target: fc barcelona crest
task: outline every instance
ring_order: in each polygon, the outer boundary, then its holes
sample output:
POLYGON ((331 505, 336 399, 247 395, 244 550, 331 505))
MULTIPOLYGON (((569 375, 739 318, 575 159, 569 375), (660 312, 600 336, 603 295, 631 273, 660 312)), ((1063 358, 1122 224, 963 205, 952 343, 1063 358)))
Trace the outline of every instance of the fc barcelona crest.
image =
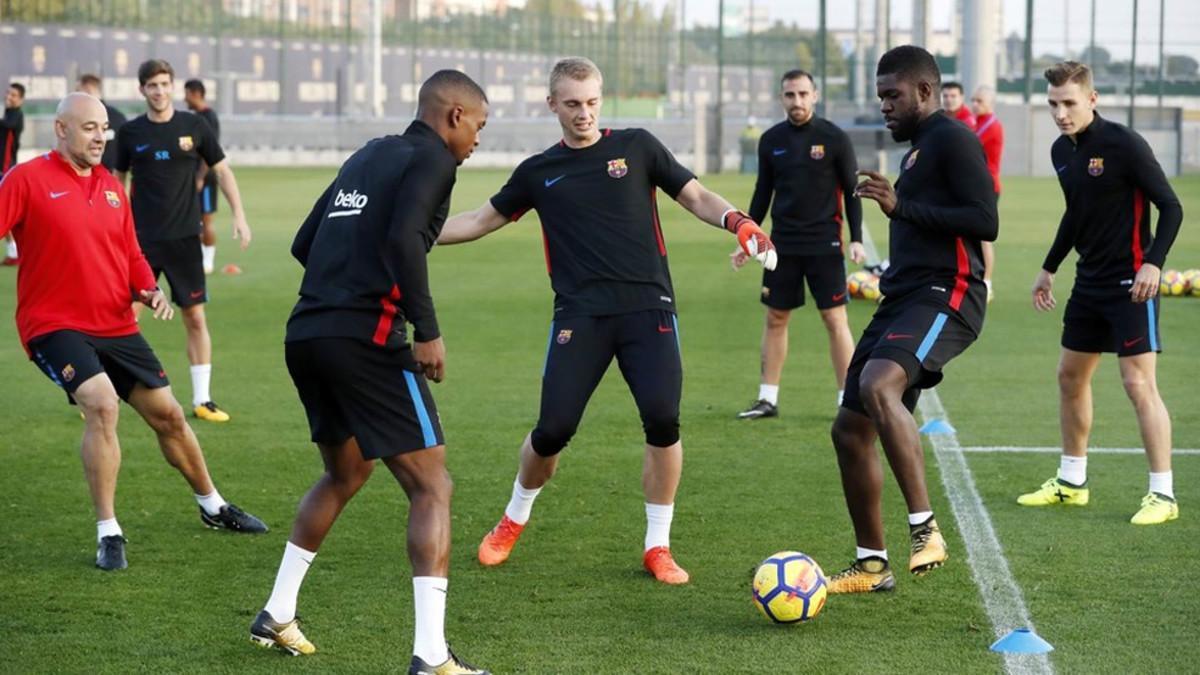
POLYGON ((1089 175, 1096 177, 1100 176, 1104 170, 1104 160, 1100 157, 1090 158, 1087 170, 1089 175))
POLYGON ((619 179, 627 175, 628 169, 625 158, 619 158, 617 159, 609 160, 607 163, 607 172, 610 177, 619 179))
POLYGON ((558 334, 556 340, 558 344, 563 345, 567 344, 571 339, 573 334, 573 330, 567 329, 562 329, 558 334))
POLYGON ((74 378, 76 374, 75 370, 71 364, 68 364, 62 369, 61 374, 64 382, 71 382, 74 378))
POLYGON ((915 164, 917 160, 919 153, 919 149, 914 149, 905 162, 904 167, 905 171, 911 169, 915 164))
POLYGON ((194 148, 194 142, 192 136, 180 136, 178 141, 179 147, 181 151, 188 152, 194 148))
POLYGON ((107 202, 111 207, 116 208, 120 208, 120 200, 116 191, 107 191, 107 189, 104 193, 107 202))
POLYGON ((810 157, 815 160, 821 160, 825 155, 825 145, 812 145, 810 148, 810 157))

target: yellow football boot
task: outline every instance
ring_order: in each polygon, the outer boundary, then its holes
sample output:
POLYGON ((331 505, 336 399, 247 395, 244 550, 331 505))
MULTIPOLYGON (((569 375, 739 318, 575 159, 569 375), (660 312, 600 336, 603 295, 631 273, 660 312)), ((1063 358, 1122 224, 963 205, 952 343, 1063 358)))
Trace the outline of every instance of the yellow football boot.
POLYGON ((1018 497, 1018 504, 1026 506, 1044 506, 1060 504, 1072 506, 1085 506, 1089 500, 1089 490, 1084 485, 1075 486, 1056 477, 1046 481, 1036 490, 1018 497))
POLYGON ((895 583, 895 578, 886 560, 876 557, 868 557, 854 562, 851 566, 829 577, 829 593, 860 593, 886 591, 893 590, 895 583))
POLYGON ((1151 492, 1144 496, 1141 502, 1141 507, 1131 519, 1131 523, 1137 525, 1151 525, 1160 524, 1179 518, 1179 508, 1175 499, 1156 492, 1151 492))
POLYGON ((413 654, 408 671, 409 675, 490 675, 489 671, 471 665, 461 660, 448 647, 448 659, 441 664, 431 665, 413 654))
POLYGON ((252 642, 261 647, 268 648, 277 648, 293 656, 310 655, 316 652, 316 647, 304 636, 299 627, 299 619, 296 618, 289 622, 283 623, 276 622, 267 611, 263 609, 257 616, 250 629, 250 635, 252 642))
POLYGON ((948 558, 946 543, 933 516, 923 523, 910 526, 911 552, 909 567, 911 573, 920 576, 933 569, 941 566, 948 558))
POLYGON ((194 414, 196 418, 210 422, 221 423, 226 422, 230 420, 230 416, 222 410, 213 401, 209 401, 194 407, 194 414))

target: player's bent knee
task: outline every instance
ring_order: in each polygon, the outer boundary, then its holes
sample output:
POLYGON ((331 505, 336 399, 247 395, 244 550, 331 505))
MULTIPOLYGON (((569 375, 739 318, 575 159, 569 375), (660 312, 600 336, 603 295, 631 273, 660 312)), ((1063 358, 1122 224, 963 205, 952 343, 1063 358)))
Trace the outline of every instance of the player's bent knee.
POLYGON ((657 447, 669 447, 680 441, 680 426, 678 416, 649 417, 643 420, 646 444, 657 447))
POLYGON ((78 402, 86 419, 94 419, 106 427, 110 426, 115 427, 119 417, 120 401, 114 391, 111 395, 101 395, 85 404, 78 402))
POLYGON ((183 434, 187 423, 181 406, 172 399, 169 405, 164 405, 152 415, 150 422, 151 426, 157 433, 174 436, 183 434))
POLYGON ((539 426, 532 431, 530 439, 531 445, 535 453, 542 457, 549 458, 561 453, 575 433, 576 427, 543 427, 539 426))

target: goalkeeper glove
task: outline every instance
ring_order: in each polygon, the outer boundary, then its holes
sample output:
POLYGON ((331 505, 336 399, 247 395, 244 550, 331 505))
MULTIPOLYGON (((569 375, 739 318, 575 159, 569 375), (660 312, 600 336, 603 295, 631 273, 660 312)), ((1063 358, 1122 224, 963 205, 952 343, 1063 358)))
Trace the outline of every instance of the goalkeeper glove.
POLYGON ((722 221, 724 228, 737 236, 739 246, 747 255, 756 259, 768 270, 775 270, 777 263, 777 253, 774 246, 765 232, 744 212, 735 209, 731 209, 723 214, 722 221))

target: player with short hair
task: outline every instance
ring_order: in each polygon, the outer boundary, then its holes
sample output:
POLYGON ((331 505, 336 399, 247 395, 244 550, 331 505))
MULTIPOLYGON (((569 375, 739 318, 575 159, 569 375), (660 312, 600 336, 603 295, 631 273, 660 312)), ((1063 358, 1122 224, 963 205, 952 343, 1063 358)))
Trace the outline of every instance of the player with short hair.
POLYGON ((941 84, 941 94, 942 108, 954 118, 960 121, 974 131, 977 126, 977 121, 969 108, 965 103, 965 92, 961 83, 954 81, 948 81, 941 84))
POLYGON ((16 321, 21 341, 34 364, 78 405, 85 419, 81 455, 97 520, 97 566, 105 571, 126 568, 125 539, 115 514, 115 491, 120 462, 117 428, 120 399, 131 405, 155 432, 164 458, 183 475, 193 490, 204 525, 246 533, 267 532, 262 521, 226 502, 212 483, 201 448, 171 391, 163 367, 138 330, 130 304, 136 300, 152 308, 154 318, 169 319, 174 314, 138 246, 131 212, 124 190, 100 163, 105 143, 106 113, 101 101, 78 91, 60 101, 55 122, 57 148, 15 168, 0 181, 0 236, 12 232, 19 241, 25 258, 18 272, 18 302, 16 321))
POLYGON ((91 73, 84 73, 78 79, 76 90, 90 95, 101 100, 106 110, 109 122, 106 134, 106 143, 101 165, 111 172, 116 171, 116 163, 117 145, 115 141, 117 132, 126 123, 127 118, 121 111, 105 102, 101 96, 102 86, 102 81, 100 77, 91 73))
MULTIPOLYGON (((995 89, 987 85, 980 85, 971 98, 971 112, 975 115, 976 125, 975 132, 983 147, 998 200, 1001 192, 1000 169, 1004 140, 1003 126, 995 113, 995 89)), ((984 280, 987 287, 989 303, 994 296, 992 280, 995 262, 994 243, 984 241, 983 245, 984 271, 984 280)))
POLYGON ((486 94, 471 78, 455 70, 441 70, 429 78, 420 88, 417 118, 401 136, 387 136, 370 141, 347 160, 300 227, 291 251, 305 269, 298 301, 287 324, 286 360, 326 471, 303 498, 269 599, 251 626, 251 639, 258 645, 281 648, 295 655, 315 653, 296 620, 297 596, 305 574, 340 512, 368 479, 377 458, 389 469, 409 498, 408 551, 413 573, 415 636, 410 675, 486 673, 459 660, 445 645, 444 620, 449 562, 451 480, 445 468, 446 449, 440 422, 426 379, 443 380, 445 352, 429 289, 426 258, 446 217, 457 168, 475 148, 489 112, 486 94), (412 345, 406 340, 405 321, 414 325, 412 345))
POLYGON ((703 187, 651 133, 641 129, 601 129, 598 119, 602 103, 602 74, 593 62, 580 56, 559 60, 550 73, 548 105, 560 122, 563 138, 552 147, 523 161, 498 193, 477 210, 449 218, 438 242, 444 245, 478 239, 520 218, 527 210, 536 209, 542 224, 547 267, 556 298, 543 377, 539 421, 520 447, 519 472, 502 519, 480 544, 478 556, 484 566, 504 563, 528 521, 535 497, 555 472, 559 454, 574 435, 589 398, 615 357, 636 402, 645 434, 644 492, 647 523, 642 565, 661 583, 682 584, 690 579, 671 554, 669 536, 683 456, 678 425, 682 375, 675 302, 655 197, 659 188, 699 218, 734 233, 745 250, 773 268, 775 252, 767 236, 749 217, 733 208, 726 200, 703 187))
MULTIPOLYGON (((772 221, 771 238, 780 255, 776 270, 764 270, 760 301, 767 307, 761 352, 761 378, 758 397, 750 408, 738 414, 739 419, 757 419, 777 416, 779 386, 788 349, 788 324, 792 310, 804 305, 806 282, 828 334, 830 352, 840 405, 848 365, 854 346, 845 307, 848 302, 842 228, 845 219, 850 233, 849 257, 858 264, 866 260, 861 231, 862 205, 853 195, 856 182, 857 163, 850 137, 833 123, 814 115, 819 96, 812 74, 802 70, 790 70, 780 78, 780 100, 787 118, 762 134, 758 144, 758 175, 748 214, 756 222, 762 222, 770 206, 772 221)), ((731 255, 734 268, 738 270, 747 258, 739 246, 731 255)))
POLYGON ((981 241, 995 240, 998 229, 995 193, 982 148, 972 132, 938 109, 937 93, 940 76, 934 57, 923 48, 906 45, 889 50, 880 59, 876 73, 877 92, 886 124, 895 141, 911 141, 912 148, 904 154, 895 188, 884 176, 872 171, 860 171, 868 178, 856 188, 858 196, 876 201, 889 220, 890 265, 881 278, 882 302, 860 339, 850 364, 844 401, 831 430, 846 499, 858 543, 854 564, 829 578, 833 594, 891 590, 895 583, 884 544, 881 498, 883 476, 874 441, 878 437, 907 504, 911 546, 909 571, 917 576, 943 564, 947 557, 945 542, 932 511, 925 479, 923 448, 912 412, 922 391, 941 382, 943 366, 974 343, 982 329, 986 306, 981 241))
MULTIPOLYGON (((207 166, 202 160, 197 163, 197 185, 201 206, 202 231, 201 235, 202 255, 202 262, 205 273, 210 274, 214 271, 217 237, 213 223, 213 215, 217 210, 217 182, 215 174, 209 171, 207 166)), ((185 102, 190 111, 204 119, 212 130, 214 139, 220 143, 220 123, 216 112, 206 101, 206 87, 201 79, 190 79, 185 82, 185 102)))
POLYGON ((1147 142, 1130 128, 1099 116, 1095 109, 1098 98, 1088 66, 1067 60, 1046 70, 1050 110, 1061 135, 1051 147, 1051 158, 1067 204, 1058 231, 1032 289, 1034 308, 1046 312, 1057 306, 1052 291, 1055 272, 1073 247, 1078 253, 1076 279, 1063 315, 1062 349, 1058 370, 1062 448, 1059 473, 1033 492, 1019 496, 1020 505, 1087 505, 1087 446, 1093 418, 1091 380, 1104 352, 1116 352, 1124 388, 1135 410, 1149 466, 1149 488, 1131 522, 1138 525, 1158 524, 1178 518, 1179 510, 1173 491, 1171 421, 1156 384, 1157 353, 1162 350, 1158 300, 1161 269, 1183 221, 1182 207, 1147 142), (1151 233, 1150 203, 1160 212, 1156 232, 1151 233))
MULTIPOLYGON (((17 155, 24 126, 24 118, 22 108, 26 90, 22 83, 12 82, 6 92, 4 113, 0 121, 0 178, 17 164, 17 155)), ((0 265, 15 266, 19 264, 19 254, 15 240, 11 235, 4 238, 6 246, 5 256, 0 265)))
POLYGON ((212 346, 204 309, 207 297, 199 235, 201 220, 196 190, 196 165, 202 160, 214 174, 233 211, 233 234, 245 250, 251 239, 235 177, 209 125, 196 115, 173 109, 174 71, 168 62, 154 58, 141 64, 138 71, 139 90, 146 100, 148 112, 126 123, 118 133, 117 178, 124 184, 125 174, 132 171, 132 204, 139 240, 156 278, 164 273, 171 288, 172 300, 180 307, 187 334, 187 348, 193 392, 192 397, 193 413, 197 418, 212 422, 227 422, 231 417, 214 402, 210 392, 212 372, 212 346))

